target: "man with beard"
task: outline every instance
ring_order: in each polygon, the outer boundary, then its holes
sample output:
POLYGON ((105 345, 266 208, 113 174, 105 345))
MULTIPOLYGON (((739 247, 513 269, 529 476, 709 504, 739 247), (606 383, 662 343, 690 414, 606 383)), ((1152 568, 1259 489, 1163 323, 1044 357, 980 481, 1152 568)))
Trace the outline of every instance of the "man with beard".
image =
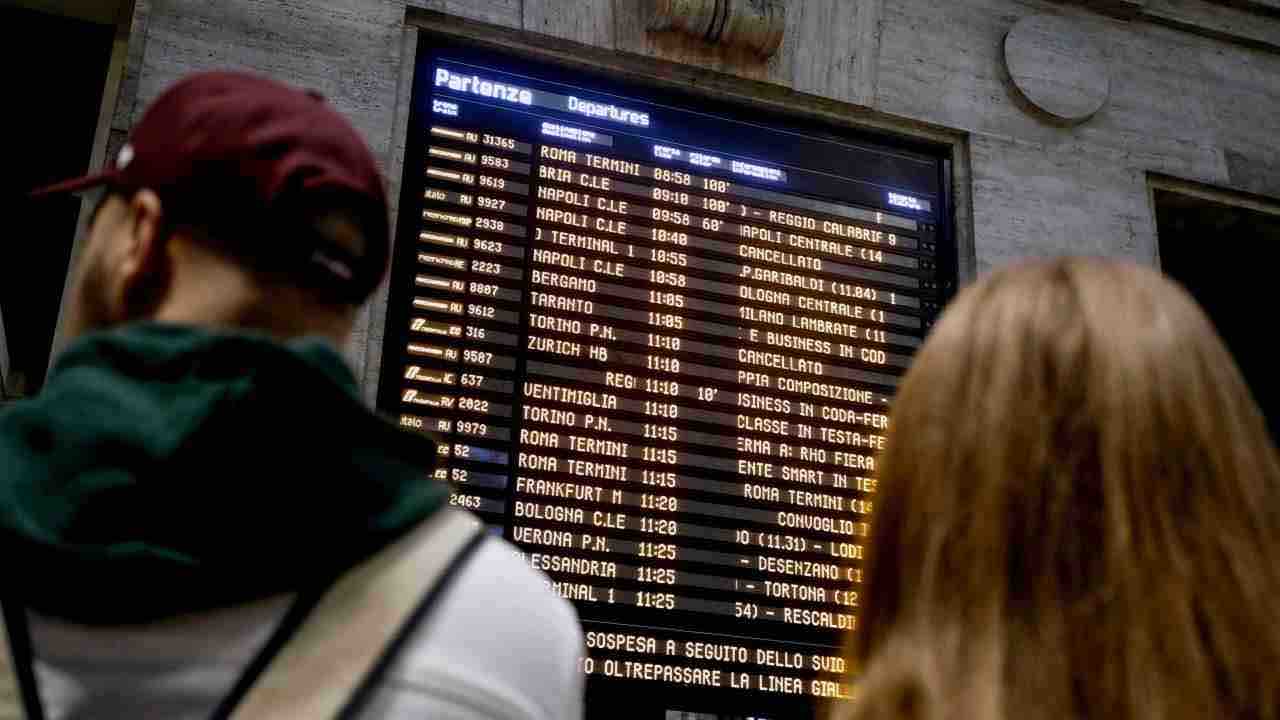
MULTIPOLYGON (((581 632, 571 607, 510 547, 447 508, 447 489, 430 479, 435 447, 430 438, 406 433, 368 411, 358 399, 355 379, 338 352, 352 331, 358 309, 385 276, 389 255, 388 207, 377 163, 355 130, 320 98, 250 74, 207 73, 183 80, 154 101, 110 170, 45 192, 104 187, 69 291, 66 347, 41 394, 0 414, 0 557, 4 557, 6 614, 29 714, 52 718, 229 717, 279 657, 331 601, 333 589, 347 587, 346 608, 325 621, 340 626, 389 594, 362 590, 356 572, 401 546, 430 550, 436 524, 466 525, 473 536, 437 563, 448 583, 413 606, 346 704, 343 717, 574 718, 581 716, 581 632)), ((349 654, 369 635, 352 630, 307 656, 349 654)), ((293 687, 276 714, 299 715, 288 702, 312 693, 293 687)))

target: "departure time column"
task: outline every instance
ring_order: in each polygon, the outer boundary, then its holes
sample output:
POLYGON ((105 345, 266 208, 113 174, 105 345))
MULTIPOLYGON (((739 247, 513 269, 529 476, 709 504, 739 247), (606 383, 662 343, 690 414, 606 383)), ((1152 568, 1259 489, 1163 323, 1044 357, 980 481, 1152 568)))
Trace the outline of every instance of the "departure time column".
MULTIPOLYGON (((686 327, 685 306, 689 277, 684 271, 687 266, 687 254, 674 249, 668 251, 652 249, 648 253, 651 264, 647 270, 640 269, 647 277, 648 306, 647 319, 650 330, 646 335, 646 376, 643 389, 652 398, 645 401, 644 410, 648 420, 643 427, 644 438, 656 444, 652 455, 656 467, 642 471, 643 480, 648 487, 677 486, 674 466, 681 462, 678 448, 684 437, 678 426, 682 375, 679 354, 684 343, 680 335, 686 327)), ((654 225, 649 231, 652 239, 671 243, 673 247, 687 247, 687 234, 658 227, 663 213, 656 205, 649 213, 654 225)), ((655 508, 666 508, 675 513, 680 502, 676 496, 655 493, 646 496, 646 505, 655 508)), ((652 191, 654 198, 672 191, 655 186, 652 191)))

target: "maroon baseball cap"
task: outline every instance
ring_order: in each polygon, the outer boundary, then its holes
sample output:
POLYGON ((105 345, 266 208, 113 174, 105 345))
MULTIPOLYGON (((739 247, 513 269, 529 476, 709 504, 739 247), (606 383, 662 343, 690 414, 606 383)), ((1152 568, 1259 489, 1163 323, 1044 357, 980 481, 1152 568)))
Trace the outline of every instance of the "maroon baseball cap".
POLYGON ((74 191, 102 185, 126 192, 149 188, 160 197, 167 225, 193 224, 210 229, 210 235, 248 262, 261 261, 285 272, 296 271, 337 290, 356 303, 368 297, 386 272, 390 247, 387 199, 380 172, 370 150, 352 125, 319 96, 250 73, 208 72, 188 76, 168 89, 150 105, 110 167, 98 173, 37 190, 35 196, 74 191), (357 254, 322 241, 305 220, 329 206, 355 212, 365 236, 365 247, 357 254))

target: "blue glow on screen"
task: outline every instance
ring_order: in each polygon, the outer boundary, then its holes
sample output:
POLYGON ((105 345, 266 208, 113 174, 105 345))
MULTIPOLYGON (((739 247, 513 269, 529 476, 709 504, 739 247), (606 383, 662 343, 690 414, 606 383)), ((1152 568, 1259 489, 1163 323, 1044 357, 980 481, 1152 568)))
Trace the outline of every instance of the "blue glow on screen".
POLYGON ((474 461, 502 465, 508 465, 508 454, 500 451, 476 446, 470 446, 470 456, 466 458, 474 461))
POLYGON ((737 174, 775 182, 785 182, 787 178, 786 172, 780 169, 739 160, 728 160, 711 153, 687 151, 664 145, 653 145, 654 156, 664 160, 681 161, 697 167, 716 169, 727 169, 737 174))
POLYGON ((785 181, 786 176, 785 172, 779 169, 755 164, 743 161, 733 160, 731 163, 731 170, 735 173, 744 175, 755 178, 778 182, 785 181))
POLYGON ((916 211, 923 211, 926 209, 922 201, 912 196, 890 192, 888 195, 888 201, 889 205, 896 207, 904 208, 916 211))
POLYGON ((694 165, 704 167, 719 168, 723 166, 723 159, 716 156, 703 153, 689 153, 689 162, 694 165))
POLYGON ((574 96, 569 96, 567 100, 567 107, 569 111, 589 116, 595 118, 610 120, 640 127, 650 127, 650 114, 607 103, 589 101, 580 99, 574 96))
POLYGON ((654 145, 653 148, 655 156, 662 159, 671 160, 681 159, 683 156, 683 151, 668 146, 660 145, 654 145))
POLYGON ((598 136, 595 132, 551 122, 544 121, 541 126, 541 130, 544 135, 581 142, 596 143, 598 136))

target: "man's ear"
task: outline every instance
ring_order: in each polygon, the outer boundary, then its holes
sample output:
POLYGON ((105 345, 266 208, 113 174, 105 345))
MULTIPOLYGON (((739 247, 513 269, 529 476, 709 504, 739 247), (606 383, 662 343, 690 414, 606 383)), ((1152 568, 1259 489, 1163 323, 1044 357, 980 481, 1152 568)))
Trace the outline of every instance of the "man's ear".
POLYGON ((125 243, 118 250, 116 267, 121 284, 121 293, 126 313, 133 318, 146 315, 157 305, 167 291, 171 274, 164 225, 163 206, 158 196, 151 190, 144 189, 135 192, 128 200, 126 212, 125 243))

